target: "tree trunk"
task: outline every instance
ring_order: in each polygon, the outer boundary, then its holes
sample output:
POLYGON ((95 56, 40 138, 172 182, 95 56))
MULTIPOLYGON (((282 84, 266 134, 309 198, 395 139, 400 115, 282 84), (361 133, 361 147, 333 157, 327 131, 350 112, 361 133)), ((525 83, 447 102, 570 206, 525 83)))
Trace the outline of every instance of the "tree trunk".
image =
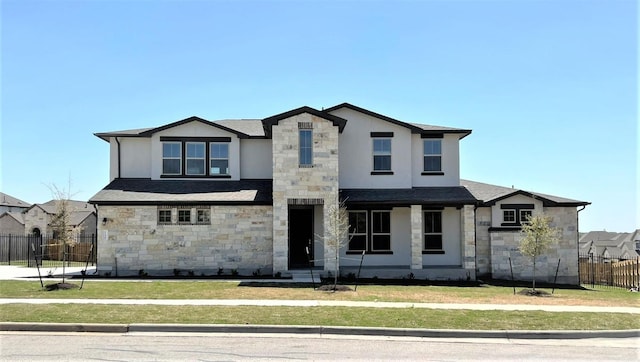
POLYGON ((533 292, 535 292, 535 285, 536 269, 536 259, 534 256, 533 261, 533 292))

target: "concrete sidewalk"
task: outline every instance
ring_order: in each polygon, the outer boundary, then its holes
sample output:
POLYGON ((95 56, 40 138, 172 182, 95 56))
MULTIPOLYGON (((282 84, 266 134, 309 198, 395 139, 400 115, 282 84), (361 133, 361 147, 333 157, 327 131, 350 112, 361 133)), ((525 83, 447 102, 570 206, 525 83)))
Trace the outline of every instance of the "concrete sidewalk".
POLYGON ((634 307, 611 307, 552 305, 499 304, 465 304, 390 302, 346 301, 316 300, 263 300, 241 299, 66 299, 44 298, 40 299, 24 298, 0 298, 0 305, 7 304, 90 304, 125 305, 210 306, 275 306, 298 307, 345 307, 368 308, 405 308, 463 310, 488 310, 523 311, 570 312, 618 313, 640 314, 640 308, 634 307))

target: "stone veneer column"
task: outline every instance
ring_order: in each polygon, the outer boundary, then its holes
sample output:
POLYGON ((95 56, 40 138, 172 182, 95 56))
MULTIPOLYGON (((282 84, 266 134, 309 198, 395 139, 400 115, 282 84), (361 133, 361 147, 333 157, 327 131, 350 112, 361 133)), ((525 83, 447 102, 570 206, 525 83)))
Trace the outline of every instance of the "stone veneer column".
POLYGON ((423 267, 422 247, 423 239, 423 224, 422 209, 421 205, 411 205, 411 269, 422 269, 423 267))
MULTIPOLYGON (((337 206, 338 196, 338 142, 339 130, 331 121, 307 113, 303 113, 281 120, 272 127, 273 179, 273 268, 275 272, 288 270, 288 226, 288 216, 289 204, 291 200, 311 200, 309 204, 323 204, 323 223, 327 224, 327 210, 332 204, 337 206), (299 126, 301 122, 306 129, 311 124, 313 132, 313 167, 299 167, 299 126)), ((336 265, 330 260, 326 260, 324 266, 326 270, 332 270, 336 265)), ((332 251, 324 241, 324 256, 326 259, 332 251)))
POLYGON ((462 225, 463 251, 463 268, 473 272, 473 277, 475 280, 475 271, 476 267, 475 254, 475 229, 474 206, 470 205, 465 205, 462 210, 462 225))

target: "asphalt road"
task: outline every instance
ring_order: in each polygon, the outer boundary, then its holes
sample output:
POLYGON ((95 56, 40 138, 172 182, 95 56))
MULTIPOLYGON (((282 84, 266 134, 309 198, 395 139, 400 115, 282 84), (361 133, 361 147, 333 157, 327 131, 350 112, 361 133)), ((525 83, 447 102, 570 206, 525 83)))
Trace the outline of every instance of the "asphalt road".
POLYGON ((330 360, 386 360, 456 361, 471 360, 512 361, 535 360, 572 361, 634 361, 640 359, 640 338, 557 340, 458 339, 402 337, 379 337, 312 335, 189 334, 145 333, 111 334, 87 333, 41 333, 1 332, 0 337, 0 361, 236 361, 240 360, 263 361, 330 360))

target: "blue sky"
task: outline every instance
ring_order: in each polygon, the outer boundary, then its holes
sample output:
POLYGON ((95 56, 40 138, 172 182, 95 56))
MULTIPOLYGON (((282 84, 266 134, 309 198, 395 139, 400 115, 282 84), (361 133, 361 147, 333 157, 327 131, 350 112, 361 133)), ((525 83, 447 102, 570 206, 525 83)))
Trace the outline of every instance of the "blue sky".
POLYGON ((461 142, 461 174, 463 178, 593 202, 580 215, 580 230, 631 231, 640 227, 638 185, 638 9, 636 1, 609 0, 523 1, 399 1, 32 1, 2 0, 1 5, 1 191, 33 204, 51 200, 50 183, 65 187, 70 179, 74 199, 87 200, 108 183, 108 144, 92 135, 97 132, 158 126, 195 115, 211 120, 230 118, 262 118, 305 105, 320 109, 347 102, 405 121, 473 129, 473 133, 461 142))

